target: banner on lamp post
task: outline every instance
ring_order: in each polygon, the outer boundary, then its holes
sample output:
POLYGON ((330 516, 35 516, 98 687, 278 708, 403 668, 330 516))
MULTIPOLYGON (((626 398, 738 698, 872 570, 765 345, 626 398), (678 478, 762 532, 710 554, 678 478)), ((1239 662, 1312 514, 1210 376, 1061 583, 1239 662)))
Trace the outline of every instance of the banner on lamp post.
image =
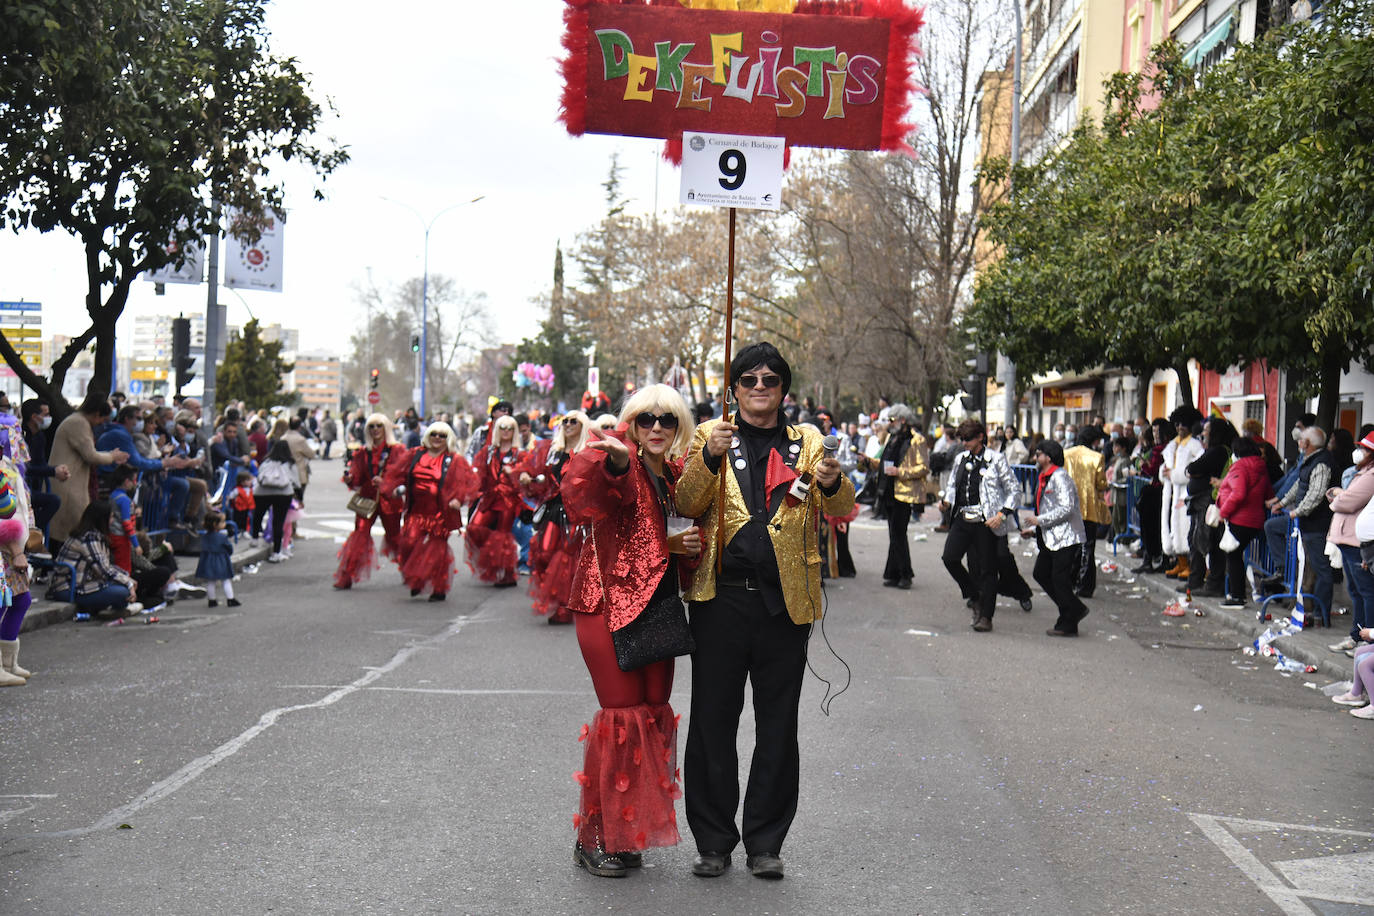
POLYGON ((284 220, 274 215, 269 215, 261 228, 261 235, 256 242, 250 244, 235 238, 234 228, 239 217, 237 211, 229 213, 230 232, 226 241, 225 274, 224 286, 232 288, 282 292, 283 262, 283 242, 284 220))

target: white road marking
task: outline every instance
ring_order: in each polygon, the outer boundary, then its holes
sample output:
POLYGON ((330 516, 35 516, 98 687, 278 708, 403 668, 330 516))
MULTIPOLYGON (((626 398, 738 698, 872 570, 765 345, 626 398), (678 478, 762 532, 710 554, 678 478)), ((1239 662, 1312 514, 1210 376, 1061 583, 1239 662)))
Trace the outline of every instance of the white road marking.
POLYGON ((273 709, 262 715, 256 724, 208 753, 192 761, 166 778, 156 783, 128 804, 114 809, 89 826, 39 835, 45 838, 80 836, 114 828, 127 821, 139 811, 167 797, 196 779, 213 766, 233 756, 256 737, 275 725, 282 716, 293 712, 325 708, 368 686, 405 663, 418 652, 437 647, 461 631, 470 618, 464 615, 454 619, 444 631, 426 639, 401 648, 383 665, 368 669, 365 674, 349 684, 330 689, 329 693, 313 702, 273 709))
POLYGON ((1374 906, 1374 898, 1357 890, 1374 885, 1374 851, 1343 855, 1295 860, 1275 864, 1293 886, 1283 883, 1283 878, 1267 867, 1234 836, 1231 830, 1274 832, 1312 832, 1374 840, 1374 834, 1359 831, 1190 813, 1189 817, 1212 842, 1264 893, 1288 916, 1313 916, 1314 911, 1304 903, 1302 898, 1359 906, 1374 906))
MULTIPOLYGON (((456 696, 587 696, 592 691, 583 691, 520 689, 455 689, 396 687, 366 687, 367 691, 417 693, 456 696)), ((281 689, 331 689, 329 685, 281 685, 281 689)))

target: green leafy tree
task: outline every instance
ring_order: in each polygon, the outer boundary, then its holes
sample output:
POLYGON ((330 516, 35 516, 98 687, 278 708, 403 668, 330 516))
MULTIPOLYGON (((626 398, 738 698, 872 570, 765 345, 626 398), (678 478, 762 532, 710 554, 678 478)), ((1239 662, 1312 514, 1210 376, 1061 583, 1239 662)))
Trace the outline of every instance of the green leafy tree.
POLYGON ((223 401, 241 400, 254 409, 282 403, 282 375, 292 371, 294 364, 285 362, 280 358, 282 344, 278 341, 266 342, 262 340, 258 320, 252 319, 244 326, 242 335, 231 339, 226 345, 225 357, 217 369, 217 388, 222 394, 223 401))
POLYGON ((59 391, 76 355, 95 342, 95 378, 109 378, 114 358, 115 327, 136 276, 175 260, 168 243, 181 250, 218 231, 220 207, 233 206, 245 215, 240 231, 251 240, 269 213, 283 211, 285 193, 274 173, 287 160, 303 161, 321 179, 348 159, 344 149, 314 136, 323 115, 296 60, 269 52, 263 0, 29 0, 7 6, 0 26, 0 224, 13 230, 64 231, 78 238, 84 247, 89 327, 77 335, 43 379, 22 363, 8 341, 0 335, 0 352, 7 364, 59 414, 69 410, 59 391))
MULTIPOLYGON (((1118 76, 1108 88, 1113 107, 1101 126, 1084 126, 1055 158, 1015 172, 1016 195, 990 212, 984 226, 1004 256, 980 277, 969 325, 983 343, 1001 348, 1029 370, 1082 369, 1107 362, 1143 372, 1173 366, 1186 390, 1188 357, 1214 369, 1257 360, 1289 370, 1300 395, 1321 394, 1319 414, 1328 427, 1335 415, 1340 373, 1356 360, 1368 361, 1374 329, 1370 284, 1374 261, 1374 189, 1368 179, 1374 159, 1374 14, 1369 4, 1342 0, 1325 6, 1321 25, 1303 23, 1272 32, 1197 78, 1182 65, 1172 44, 1156 50, 1160 104, 1152 111, 1139 110, 1139 78, 1118 76)), ((983 177, 993 181, 1005 176, 993 167, 983 177)))

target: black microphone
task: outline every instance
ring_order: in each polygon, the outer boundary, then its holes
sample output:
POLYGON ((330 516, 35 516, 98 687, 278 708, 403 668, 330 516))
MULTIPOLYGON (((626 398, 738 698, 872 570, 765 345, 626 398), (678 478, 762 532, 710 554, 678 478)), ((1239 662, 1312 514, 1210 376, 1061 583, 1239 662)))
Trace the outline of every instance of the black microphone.
POLYGON ((839 448, 840 443, 838 438, 832 434, 824 437, 822 442, 825 458, 832 458, 836 456, 839 448))

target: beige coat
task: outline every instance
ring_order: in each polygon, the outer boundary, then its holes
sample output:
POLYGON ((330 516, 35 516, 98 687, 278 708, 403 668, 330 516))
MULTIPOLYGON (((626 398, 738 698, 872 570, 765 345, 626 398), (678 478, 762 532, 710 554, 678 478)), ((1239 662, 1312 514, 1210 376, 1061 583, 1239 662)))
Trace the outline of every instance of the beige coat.
POLYGON ((315 453, 313 448, 301 433, 296 430, 288 430, 282 437, 288 444, 296 464, 302 489, 308 484, 310 469, 309 462, 315 453))
POLYGON ((71 475, 65 482, 52 478, 52 489, 62 502, 50 521, 50 543, 59 544, 66 539, 89 503, 89 489, 91 477, 97 467, 112 463, 112 453, 97 451, 92 427, 86 417, 78 411, 71 414, 59 425, 55 435, 49 461, 54 466, 66 464, 71 475))

